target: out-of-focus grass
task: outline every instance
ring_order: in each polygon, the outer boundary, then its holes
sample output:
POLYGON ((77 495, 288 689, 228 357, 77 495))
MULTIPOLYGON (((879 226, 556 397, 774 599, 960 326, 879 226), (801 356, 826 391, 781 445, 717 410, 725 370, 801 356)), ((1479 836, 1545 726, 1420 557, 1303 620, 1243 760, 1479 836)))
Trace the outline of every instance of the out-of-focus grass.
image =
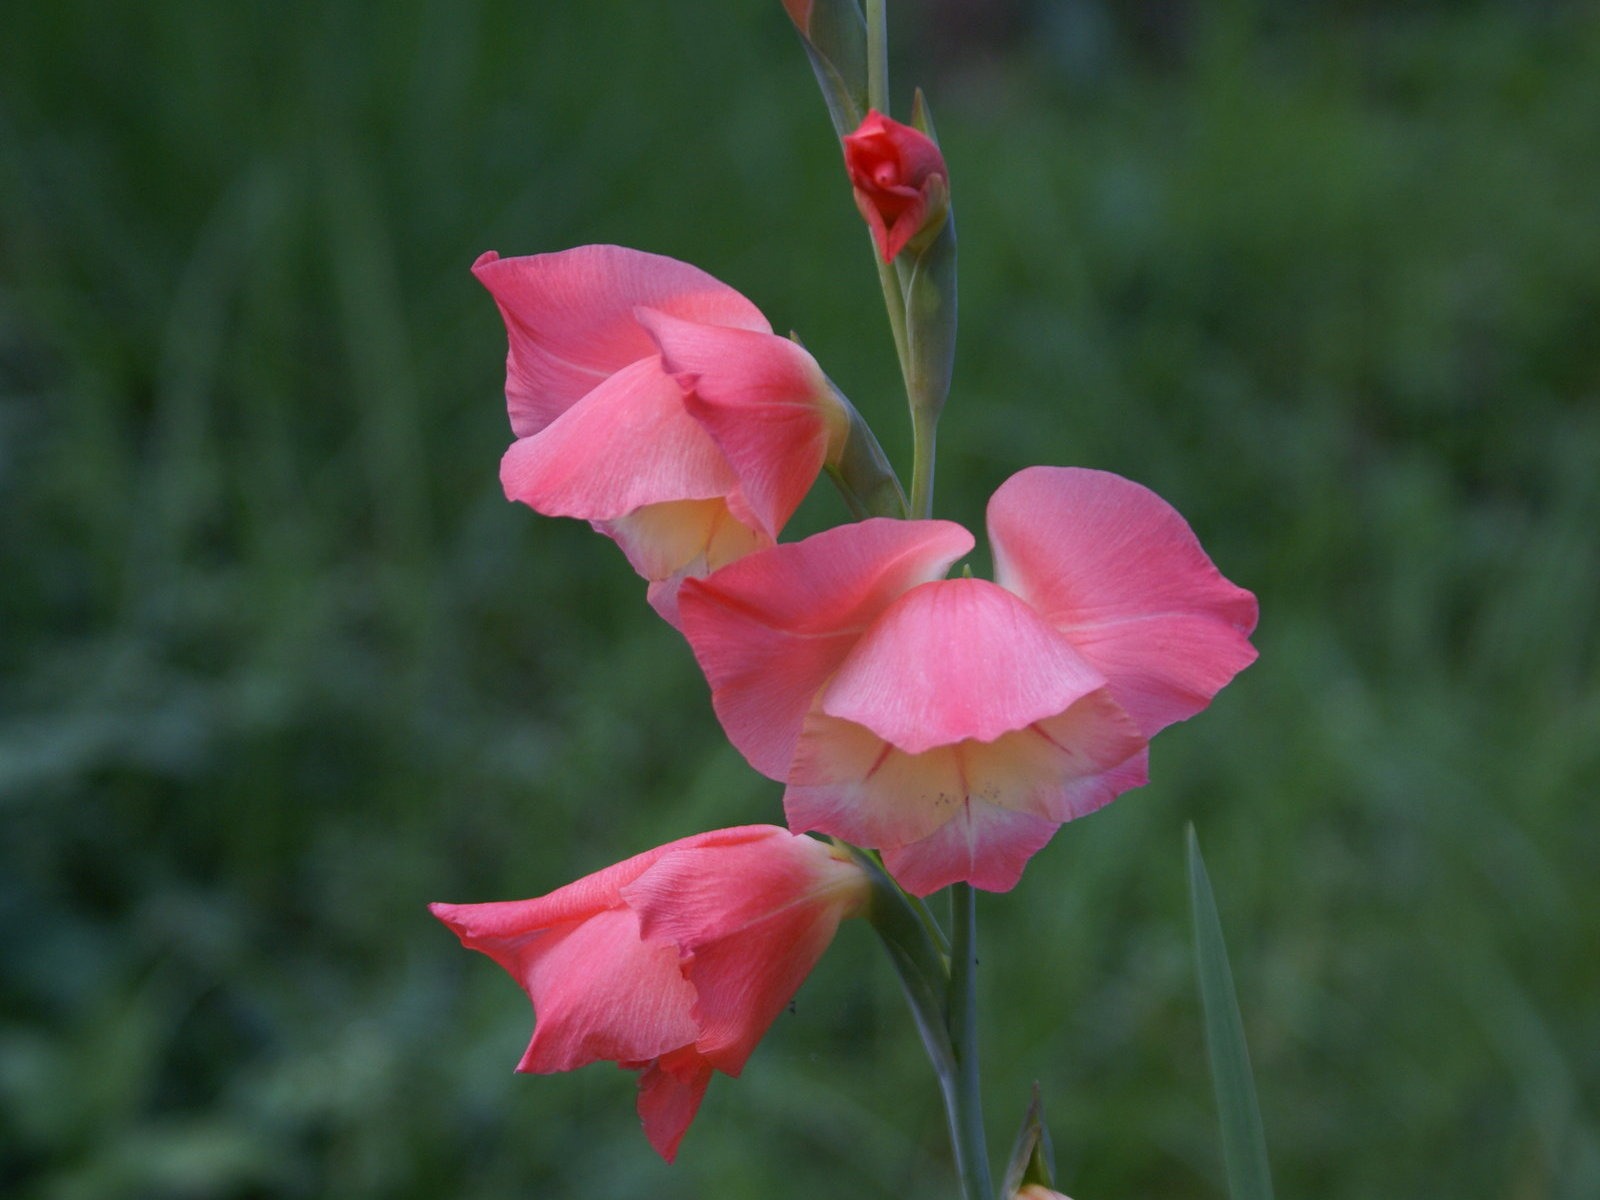
MULTIPOLYGON (((0 70, 0 1191, 42 1200, 140 1196, 947 1195, 950 1186, 933 1086, 870 938, 849 928, 737 1083, 718 1079, 674 1169, 662 1168, 636 1133, 629 1075, 599 1067, 558 1079, 511 1077, 529 1014, 507 979, 428 921, 423 902, 528 896, 656 842, 718 824, 778 819, 777 793, 722 742, 692 662, 612 548, 584 530, 507 507, 499 496, 501 329, 464 269, 474 256, 615 240, 697 261, 797 330, 895 447, 905 442, 872 272, 822 111, 779 5, 476 4, 91 5, 75 1, 8 12, 0 70)), ((1340 6, 1194 21, 1150 55, 1094 3, 1042 7, 1027 39, 981 58, 957 44, 931 85, 961 221, 963 338, 941 469, 940 512, 974 524, 1002 478, 1036 460, 1113 468, 1155 487, 1184 510, 1224 570, 1262 596, 1261 660, 1200 719, 1161 736, 1151 786, 1062 831, 1012 895, 983 904, 987 1076, 997 1149, 1040 1077, 1067 1190, 1085 1196, 1222 1194, 1187 936, 1180 830, 1192 818, 1204 834, 1248 1023, 1275 1172, 1284 1195, 1586 1197, 1600 1188, 1599 723, 1595 582, 1600 579, 1600 221, 1600 24, 1580 6, 1340 6)), ((819 494, 810 524, 843 516, 819 494)))

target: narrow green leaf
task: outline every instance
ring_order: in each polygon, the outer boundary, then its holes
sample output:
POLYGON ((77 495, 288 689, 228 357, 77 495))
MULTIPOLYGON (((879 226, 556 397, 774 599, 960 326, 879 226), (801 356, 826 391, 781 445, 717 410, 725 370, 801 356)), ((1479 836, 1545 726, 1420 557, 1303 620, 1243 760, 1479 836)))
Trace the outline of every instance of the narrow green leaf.
POLYGON ((1236 995, 1216 905, 1192 823, 1187 830, 1187 855, 1199 983, 1212 1076, 1218 1106, 1225 1166, 1232 1200, 1273 1200, 1264 1134, 1236 995))

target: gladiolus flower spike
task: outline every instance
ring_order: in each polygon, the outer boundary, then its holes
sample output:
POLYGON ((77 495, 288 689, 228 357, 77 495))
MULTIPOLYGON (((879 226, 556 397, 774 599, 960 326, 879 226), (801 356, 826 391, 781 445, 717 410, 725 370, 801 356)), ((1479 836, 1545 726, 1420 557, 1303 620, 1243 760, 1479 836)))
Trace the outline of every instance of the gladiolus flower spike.
POLYGON ((650 1144, 671 1163, 715 1070, 734 1077, 832 940, 840 920, 857 912, 870 894, 868 874, 845 850, 771 826, 749 826, 703 833, 653 849, 534 900, 429 907, 468 947, 486 954, 508 971, 532 1000, 537 1024, 517 1071, 552 1074, 603 1060, 640 1072, 637 1109, 650 1144))
POLYGON ((763 551, 683 588, 681 625, 711 685, 714 707, 730 739, 759 771, 788 785, 783 802, 791 829, 815 830, 882 851, 885 865, 906 890, 921 896, 958 881, 991 891, 1008 891, 1056 828, 1146 781, 1148 740, 1163 727, 1197 713, 1256 654, 1248 639, 1257 619, 1256 599, 1221 576, 1180 515, 1150 490, 1110 473, 1036 466, 1014 475, 993 495, 987 515, 998 580, 943 577, 974 545, 969 532, 949 522, 868 520, 763 551))
POLYGON ((544 514, 581 518, 618 542, 637 572, 650 581, 649 600, 664 617, 675 622, 677 589, 684 578, 706 573, 772 543, 826 463, 837 462, 849 431, 849 413, 813 358, 789 338, 778 336, 752 302, 699 269, 666 257, 614 246, 594 245, 556 253, 506 259, 486 252, 472 268, 499 306, 508 334, 506 397, 515 440, 501 463, 505 495, 544 514))

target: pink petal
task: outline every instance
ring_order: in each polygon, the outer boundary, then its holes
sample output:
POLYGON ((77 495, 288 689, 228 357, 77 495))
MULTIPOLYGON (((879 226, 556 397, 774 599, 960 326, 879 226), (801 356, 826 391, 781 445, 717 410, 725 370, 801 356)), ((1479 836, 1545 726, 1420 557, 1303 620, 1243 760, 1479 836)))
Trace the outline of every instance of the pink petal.
POLYGON ((654 344, 632 315, 642 305, 688 319, 767 332, 771 328, 755 306, 736 291, 697 268, 666 257, 615 246, 590 245, 556 253, 504 259, 488 251, 473 264, 473 273, 494 297, 507 327, 509 343, 506 391, 511 424, 518 438, 535 434, 611 374, 640 359, 656 355, 654 344))
POLYGON ((709 436, 685 410, 678 385, 653 358, 635 362, 612 375, 537 434, 514 442, 502 459, 501 478, 508 499, 521 502, 546 515, 601 520, 622 517, 647 504, 724 497, 738 485, 731 469, 709 436))
POLYGON ((791 829, 820 831, 884 851, 885 859, 908 863, 909 879, 891 868, 903 886, 922 895, 961 878, 992 891, 1012 887, 1023 864, 1059 824, 1100 807, 1122 791, 1144 782, 1145 740, 1131 720, 1103 688, 1077 700, 1065 710, 988 742, 966 740, 910 755, 857 724, 813 713, 799 742, 784 803, 791 829), (902 852, 913 845, 923 847, 907 860, 902 852), (1032 818, 1015 821, 991 809, 1032 818))
POLYGON ((685 954, 693 954, 720 940, 745 937, 779 912, 796 906, 848 908, 864 899, 867 880, 860 867, 825 843, 769 824, 730 828, 677 843, 621 890, 623 901, 638 914, 645 937, 674 941, 685 954))
POLYGON ((1009 891, 1017 883, 1028 859, 1048 842, 1059 825, 1047 818, 980 803, 968 803, 927 839, 883 850, 884 866, 903 888, 915 895, 926 896, 956 882, 967 882, 979 889, 998 892, 1009 891))
POLYGON ((668 1164, 674 1162, 681 1141, 698 1110, 711 1078, 712 1068, 691 1045, 642 1066, 637 1101, 637 1110, 649 1143, 668 1164))
POLYGON ((736 1076, 769 1026, 783 1010, 832 939, 841 919, 865 900, 869 884, 861 867, 818 841, 772 827, 750 827, 746 841, 702 845, 667 854, 624 891, 628 903, 637 912, 647 937, 674 941, 688 959, 686 972, 698 995, 694 1015, 701 1029, 696 1047, 716 1069, 736 1076))
POLYGON ((680 970, 678 948, 670 942, 642 940, 636 915, 625 908, 604 910, 585 919, 498 940, 462 941, 496 959, 527 992, 535 1010, 535 1030, 517 1070, 539 1073, 565 1071, 597 1061, 646 1060, 694 1039, 697 1031, 692 1016, 695 992, 680 970))
MULTIPOLYGON (((724 511, 706 525, 706 535, 694 554, 664 578, 652 580, 644 597, 668 625, 681 630, 683 622, 678 617, 678 595, 686 579, 700 579, 747 555, 770 548, 773 539, 734 520, 733 513, 724 511)), ((629 549, 629 544, 620 533, 614 534, 625 550, 629 549)), ((630 522, 613 522, 614 529, 628 526, 630 522)), ((639 563, 635 557, 635 570, 639 563)), ((631 549, 628 557, 634 557, 631 549)))
POLYGON ((535 899, 475 904, 431 904, 429 910, 455 933, 463 945, 491 957, 527 992, 536 1010, 536 1029, 519 1069, 540 1072, 563 1070, 601 1059, 648 1060, 667 1049, 693 1041, 696 1030, 690 1016, 695 994, 680 970, 676 945, 642 940, 636 915, 624 907, 621 891, 665 854, 696 844, 710 835, 702 834, 648 850, 535 899))
POLYGON ((773 913, 761 928, 745 938, 712 942, 696 953, 687 967, 699 1001, 692 1012, 701 1029, 697 1047, 715 1068, 737 1077, 759 1041, 785 1009, 834 938, 842 913, 837 906, 792 909, 773 913))
POLYGON ((791 830, 818 831, 864 846, 879 848, 919 840, 939 828, 968 793, 960 757, 952 746, 914 755, 899 751, 865 727, 813 712, 807 719, 795 750, 784 800, 786 818, 791 830))
POLYGON ((688 501, 648 506, 616 521, 596 523, 596 527, 618 542, 636 571, 652 582, 647 590, 648 603, 674 628, 679 628, 678 595, 684 580, 703 577, 749 554, 770 547, 774 542, 766 534, 740 523, 724 500, 688 501))
POLYGON ((531 934, 585 918, 621 905, 621 888, 638 877, 663 854, 679 846, 692 843, 694 839, 687 839, 650 849, 534 899, 466 904, 431 903, 428 910, 451 929, 466 947, 486 953, 506 967, 507 961, 498 957, 498 950, 531 934))
POLYGON ((848 421, 827 380, 811 355, 790 340, 772 334, 687 321, 642 308, 637 316, 659 346, 663 366, 683 387, 687 410, 705 427, 733 467, 745 502, 762 529, 774 538, 806 495, 826 460, 830 442, 847 434, 848 421))
POLYGON ((970 578, 932 581, 903 594, 871 624, 821 695, 820 712, 862 725, 909 754, 970 739, 987 742, 1068 708, 1074 701, 1102 687, 1105 681, 1065 639, 1016 596, 988 581, 970 578))
POLYGON ((679 600, 682 628, 711 686, 714 706, 728 736, 756 769, 773 778, 785 779, 804 718, 819 690, 872 619, 905 590, 940 576, 973 545, 971 535, 957 525, 933 521, 901 521, 878 518, 834 528, 797 543, 780 545, 745 558, 705 579, 685 582, 679 600))
POLYGON ((1063 823, 1096 811, 1125 791, 1148 782, 1148 742, 1130 716, 1110 697, 1109 688, 1081 699, 1065 712, 1001 740, 974 755, 974 772, 985 780, 988 790, 1003 796, 1027 796, 1006 806, 1037 813, 1063 823), (1028 791, 1029 779, 1039 781, 1028 791))
POLYGON ((1254 595, 1223 579, 1180 514, 1150 490, 1113 474, 1085 469, 1034 467, 1015 474, 992 497, 987 518, 999 583, 1025 599, 1071 640, 1083 657, 1105 674, 1111 693, 1149 736, 1172 722, 1192 716, 1257 655, 1247 639, 1257 619, 1254 595))

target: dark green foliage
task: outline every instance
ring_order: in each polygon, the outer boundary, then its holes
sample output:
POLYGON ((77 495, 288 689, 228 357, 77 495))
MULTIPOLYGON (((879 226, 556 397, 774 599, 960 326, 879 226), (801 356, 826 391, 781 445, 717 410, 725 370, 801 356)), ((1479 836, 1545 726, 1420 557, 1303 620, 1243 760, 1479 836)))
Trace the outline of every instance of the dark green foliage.
MULTIPOLYGON (((423 904, 533 895, 649 845, 716 825, 779 819, 778 787, 755 776, 721 738, 692 660, 611 545, 500 499, 502 333, 471 259, 612 240, 690 259, 740 288, 807 343, 904 465, 908 441, 870 255, 805 58, 779 3, 89 3, 11 5, 0 56, 0 1192, 24 1200, 162 1198, 953 1195, 935 1084, 872 937, 850 926, 737 1082, 718 1079, 674 1169, 654 1160, 631 1115, 632 1076, 602 1067, 548 1080, 511 1076, 529 1027, 526 1002, 488 960, 462 953, 423 904)), ((992 487, 1033 461, 1120 470, 1174 501, 1228 575, 1261 595, 1260 660, 1201 717, 1156 741, 1151 786, 1062 831, 1009 897, 983 899, 982 987, 989 1111, 1015 1114, 1040 1078, 1063 1190, 1085 1198, 1224 1194, 1192 972, 1181 829, 1195 820, 1218 885, 1280 1193, 1339 1200, 1386 1196, 1590 1197, 1600 1190, 1600 802, 1600 352, 1600 25, 1588 5, 1137 5, 1137 19, 1088 1, 1012 8, 1007 38, 920 39, 912 78, 909 4, 894 7, 900 116, 914 81, 929 88, 962 222, 962 328, 940 471, 938 513, 977 525, 992 487)), ((796 531, 843 517, 819 489, 796 531)))

